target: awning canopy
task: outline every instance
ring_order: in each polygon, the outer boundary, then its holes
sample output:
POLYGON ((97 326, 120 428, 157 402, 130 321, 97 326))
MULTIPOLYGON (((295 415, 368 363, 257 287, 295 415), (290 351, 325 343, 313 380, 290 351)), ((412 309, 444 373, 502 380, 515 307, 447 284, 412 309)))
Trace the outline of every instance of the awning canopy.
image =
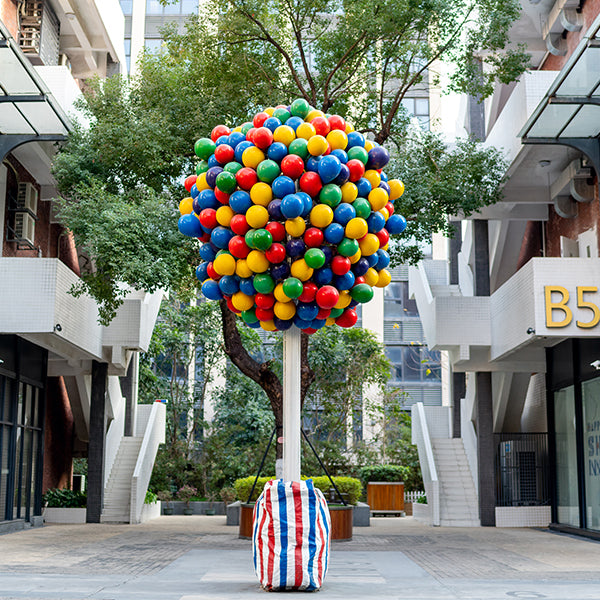
POLYGON ((71 127, 67 117, 32 66, 23 54, 3 24, 0 21, 0 105, 0 161, 9 152, 21 144, 31 141, 59 141, 64 139, 71 127))

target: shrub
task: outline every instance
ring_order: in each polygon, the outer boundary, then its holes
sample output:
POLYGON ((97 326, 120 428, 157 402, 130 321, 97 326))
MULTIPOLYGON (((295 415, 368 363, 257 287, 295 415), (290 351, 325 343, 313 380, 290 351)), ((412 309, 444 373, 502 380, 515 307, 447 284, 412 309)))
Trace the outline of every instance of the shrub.
POLYGON ((417 498, 416 503, 421 504, 427 504, 427 499, 425 495, 424 495, 417 498))
POLYGON ((237 495, 235 489, 231 487, 224 487, 220 492, 220 496, 222 500, 225 504, 229 504, 235 501, 237 495))
POLYGON ((157 498, 163 502, 166 502, 167 506, 168 507, 169 507, 169 503, 173 500, 173 495, 171 491, 169 490, 162 490, 157 493, 157 498))
MULTIPOLYGON (((250 492, 254 483, 255 476, 251 476, 235 480, 233 485, 236 493, 237 499, 244 503, 248 502, 250 492)), ((259 477, 251 497, 250 502, 255 502, 262 491, 267 481, 275 479, 275 477, 264 476, 266 477, 259 477)))
POLYGON ((145 497, 144 503, 147 504, 152 504, 156 503, 158 499, 158 495, 154 493, 150 490, 147 490, 145 497))
POLYGON ((188 505, 190 500, 197 495, 198 491, 195 487, 188 485, 184 485, 179 489, 177 493, 177 497, 188 505))
POLYGON ((359 476, 365 488, 368 482, 403 482, 406 478, 410 476, 410 468, 405 466, 395 465, 372 465, 361 468, 359 476))
POLYGON ((84 493, 75 491, 68 489, 49 489, 43 496, 43 503, 49 507, 68 508, 82 508, 86 507, 87 501, 87 495, 84 493))

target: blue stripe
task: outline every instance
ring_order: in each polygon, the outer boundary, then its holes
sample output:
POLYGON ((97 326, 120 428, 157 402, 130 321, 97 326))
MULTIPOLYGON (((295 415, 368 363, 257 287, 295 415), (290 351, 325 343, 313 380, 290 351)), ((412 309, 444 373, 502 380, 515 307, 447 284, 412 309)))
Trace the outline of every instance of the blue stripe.
POLYGON ((257 568, 257 546, 258 528, 260 520, 260 516, 263 509, 262 503, 264 499, 264 491, 257 500, 256 505, 256 520, 254 524, 253 537, 253 557, 255 572, 257 568))
POLYGON ((277 481, 279 506, 280 526, 280 541, 281 545, 280 562, 280 589, 285 589, 287 582, 287 560, 288 538, 288 525, 286 499, 286 486, 282 479, 277 481))
POLYGON ((310 580, 307 590, 313 590, 317 588, 313 576, 313 566, 316 553, 316 510, 317 500, 312 480, 306 480, 306 485, 308 493, 308 505, 309 527, 309 534, 308 538, 309 548, 309 556, 308 569, 310 580))
POLYGON ((329 549, 329 544, 330 532, 327 518, 326 517, 325 509, 326 505, 324 501, 319 503, 322 520, 322 524, 325 531, 325 536, 323 542, 325 545, 324 557, 323 566, 323 574, 325 574, 327 570, 328 565, 329 549))

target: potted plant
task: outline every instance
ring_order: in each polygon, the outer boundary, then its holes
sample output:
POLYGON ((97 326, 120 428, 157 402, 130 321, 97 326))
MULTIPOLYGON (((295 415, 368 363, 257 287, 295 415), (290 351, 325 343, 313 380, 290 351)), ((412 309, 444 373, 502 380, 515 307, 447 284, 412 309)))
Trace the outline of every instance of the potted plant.
POLYGON ((177 496, 181 501, 185 502, 186 507, 182 510, 184 515, 193 515, 193 509, 189 505, 191 499, 198 494, 196 487, 191 486, 186 484, 181 487, 177 492, 177 496))
POLYGON ((367 503, 369 504, 371 512, 382 512, 399 514, 404 512, 404 479, 409 473, 409 468, 404 466, 394 465, 375 465, 363 467, 360 472, 360 476, 363 483, 367 489, 367 503))
POLYGON ((216 514, 216 510, 213 504, 213 503, 217 501, 217 497, 216 493, 211 491, 212 492, 207 492, 206 497, 207 502, 210 503, 208 507, 204 509, 204 514, 207 515, 212 516, 216 514))
POLYGON ((163 508, 163 515, 172 515, 174 510, 170 503, 172 501, 173 497, 172 493, 167 490, 162 490, 157 493, 158 499, 167 505, 163 508))

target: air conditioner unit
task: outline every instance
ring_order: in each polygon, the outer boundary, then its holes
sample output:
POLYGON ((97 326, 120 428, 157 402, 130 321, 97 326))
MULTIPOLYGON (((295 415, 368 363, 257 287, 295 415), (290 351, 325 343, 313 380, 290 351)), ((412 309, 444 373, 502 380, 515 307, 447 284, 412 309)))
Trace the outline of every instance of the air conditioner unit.
POLYGON ((15 236, 18 241, 25 241, 32 245, 34 244, 35 230, 35 220, 33 216, 26 212, 17 212, 15 215, 15 236))
POLYGON ((17 210, 23 210, 30 211, 34 216, 37 212, 38 192, 34 185, 28 182, 23 182, 18 184, 17 205, 17 210))

